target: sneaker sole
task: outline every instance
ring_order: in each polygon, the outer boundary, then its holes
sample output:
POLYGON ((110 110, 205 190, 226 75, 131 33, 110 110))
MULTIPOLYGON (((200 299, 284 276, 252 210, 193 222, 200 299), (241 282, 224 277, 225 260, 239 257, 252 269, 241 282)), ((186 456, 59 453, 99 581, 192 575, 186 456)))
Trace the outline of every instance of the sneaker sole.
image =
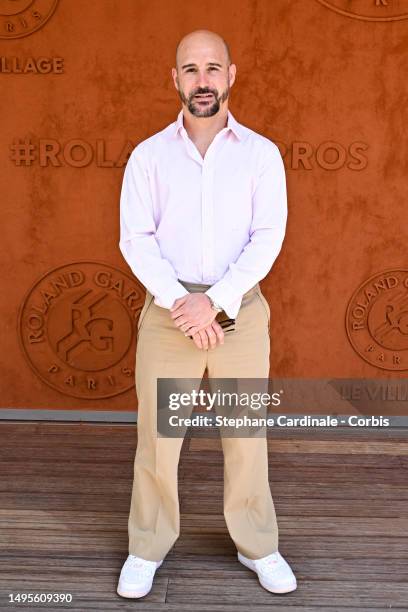
POLYGON ((152 587, 152 584, 147 591, 146 589, 144 592, 140 592, 129 590, 123 590, 119 585, 117 588, 117 594, 125 598, 139 598, 143 597, 149 593, 152 587))
POLYGON ((257 571, 243 560, 238 557, 239 562, 249 569, 257 574, 259 582, 260 582, 261 586, 270 592, 278 594, 282 594, 294 591, 297 587, 297 582, 292 583, 288 585, 281 587, 271 587, 262 581, 257 572, 257 571))
MULTIPOLYGON (((120 581, 116 591, 119 596, 126 598, 139 598, 143 597, 148 594, 151 590, 153 585, 153 581, 148 588, 142 591, 138 591, 124 588, 122 587, 120 581)), ((163 564, 163 560, 158 562, 156 570, 163 564)))

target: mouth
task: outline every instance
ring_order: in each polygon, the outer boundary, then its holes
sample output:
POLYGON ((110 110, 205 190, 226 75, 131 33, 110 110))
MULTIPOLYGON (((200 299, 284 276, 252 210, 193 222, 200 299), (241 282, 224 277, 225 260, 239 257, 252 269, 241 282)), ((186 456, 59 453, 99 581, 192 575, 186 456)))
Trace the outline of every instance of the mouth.
POLYGON ((206 102, 210 101, 213 97, 213 94, 209 93, 210 94, 198 94, 193 97, 198 100, 200 102, 206 102))

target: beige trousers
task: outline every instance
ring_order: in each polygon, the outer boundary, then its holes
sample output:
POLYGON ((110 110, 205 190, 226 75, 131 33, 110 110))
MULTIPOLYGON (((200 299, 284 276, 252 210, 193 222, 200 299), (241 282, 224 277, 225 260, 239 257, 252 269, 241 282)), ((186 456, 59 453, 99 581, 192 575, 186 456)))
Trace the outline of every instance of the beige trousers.
MULTIPOLYGON (((195 378, 201 380, 207 367, 210 386, 212 378, 269 378, 270 337, 269 333, 270 317, 269 306, 258 284, 243 296, 234 331, 225 333, 224 345, 217 344, 214 348, 200 349, 174 325, 169 310, 156 305, 151 294, 147 290, 145 302, 138 321, 135 380, 138 403, 138 441, 134 464, 134 476, 128 525, 129 553, 153 561, 162 560, 179 537, 180 527, 178 488, 178 465, 183 438, 157 437, 157 378, 195 378)), ((278 526, 268 478, 267 437, 221 437, 224 460, 224 516, 229 533, 239 552, 252 559, 258 559, 278 550, 278 526)), ((210 286, 179 281, 190 291, 206 291, 210 286)))

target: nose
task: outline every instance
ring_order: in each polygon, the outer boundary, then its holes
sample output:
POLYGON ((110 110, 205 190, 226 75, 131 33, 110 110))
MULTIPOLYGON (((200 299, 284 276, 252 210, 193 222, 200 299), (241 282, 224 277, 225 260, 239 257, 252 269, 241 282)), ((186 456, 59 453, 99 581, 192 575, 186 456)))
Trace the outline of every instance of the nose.
POLYGON ((209 87, 209 80, 208 75, 204 69, 203 71, 199 71, 197 74, 196 85, 197 87, 204 88, 209 87))

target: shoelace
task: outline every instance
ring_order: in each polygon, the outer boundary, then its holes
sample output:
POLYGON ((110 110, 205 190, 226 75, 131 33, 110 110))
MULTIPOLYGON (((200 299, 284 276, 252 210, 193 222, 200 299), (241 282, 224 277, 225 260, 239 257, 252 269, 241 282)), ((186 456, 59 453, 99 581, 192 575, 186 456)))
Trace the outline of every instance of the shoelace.
POLYGON ((136 556, 130 555, 127 564, 128 566, 137 568, 144 576, 148 576, 152 574, 154 570, 154 565, 143 560, 136 556))
POLYGON ((277 554, 276 553, 272 553, 266 557, 259 562, 260 565, 267 568, 271 567, 274 564, 278 563, 279 559, 277 554))

